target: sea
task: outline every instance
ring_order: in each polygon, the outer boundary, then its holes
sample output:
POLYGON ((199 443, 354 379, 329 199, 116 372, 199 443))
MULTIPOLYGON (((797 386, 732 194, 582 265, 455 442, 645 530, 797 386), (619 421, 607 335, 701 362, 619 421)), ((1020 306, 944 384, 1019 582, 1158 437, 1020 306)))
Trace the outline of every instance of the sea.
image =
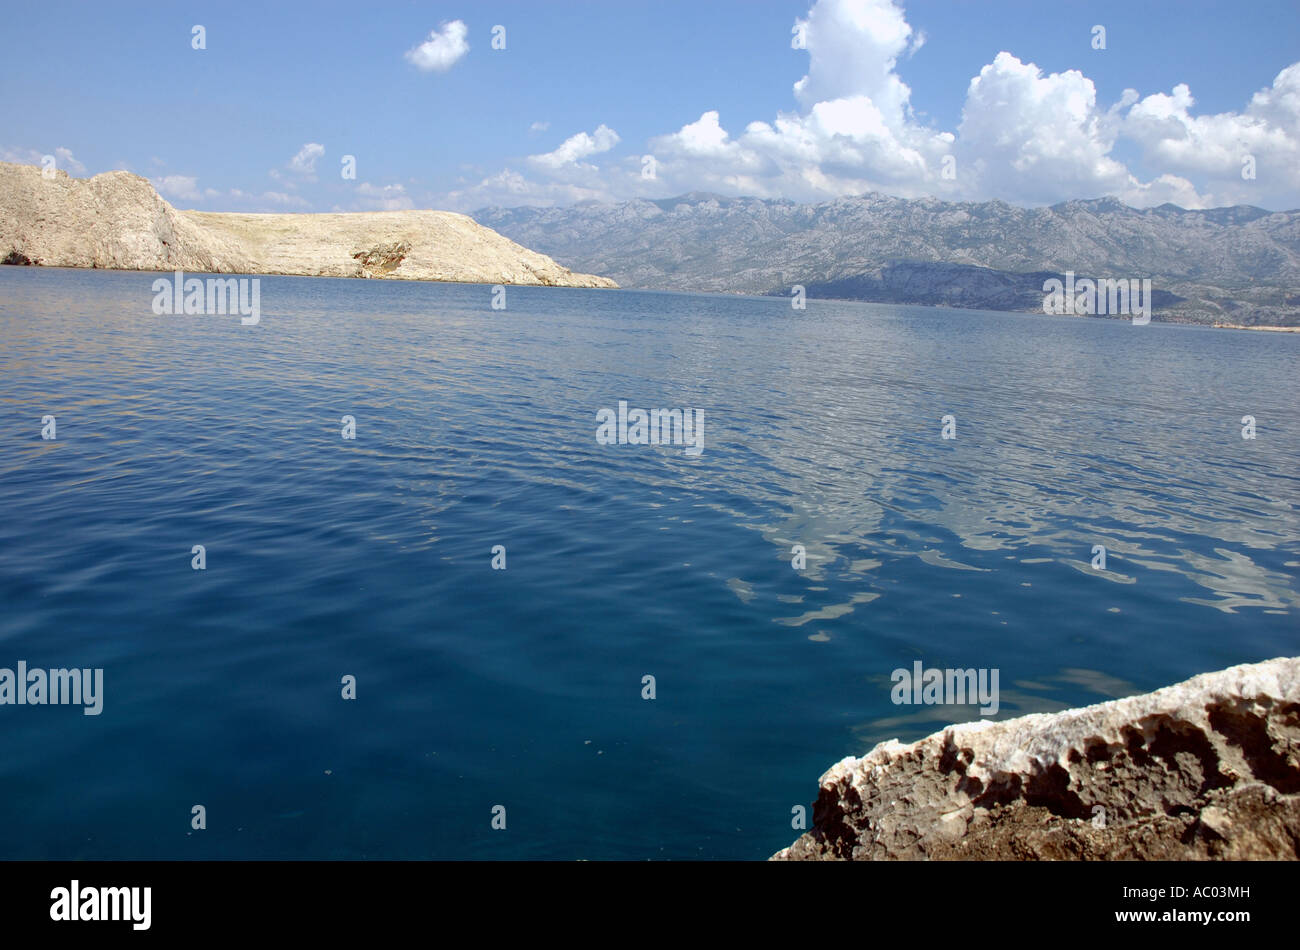
POLYGON ((5 702, 0 679, 0 859, 765 859, 810 825, 821 773, 885 739, 914 740, 954 722, 1056 711, 1156 689, 1211 670, 1300 652, 1300 336, 1117 320, 811 300, 798 311, 789 298, 623 291, 261 276, 259 322, 246 326, 237 314, 154 314, 156 273, 0 267, 0 668, 103 670, 97 705, 5 702), (916 667, 997 672, 997 712, 969 702, 919 702, 894 687, 916 667), (599 436, 600 419, 643 409, 693 410, 700 444, 599 436))

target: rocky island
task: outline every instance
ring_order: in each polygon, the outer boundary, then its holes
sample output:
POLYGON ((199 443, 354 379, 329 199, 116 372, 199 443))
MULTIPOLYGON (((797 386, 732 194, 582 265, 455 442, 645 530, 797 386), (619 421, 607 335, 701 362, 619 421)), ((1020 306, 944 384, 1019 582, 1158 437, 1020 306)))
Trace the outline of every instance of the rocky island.
POLYGON ((601 288, 618 286, 608 278, 573 272, 545 255, 530 250, 461 214, 437 211, 403 211, 308 214, 230 214, 178 210, 162 198, 147 180, 123 170, 76 180, 60 169, 47 177, 38 166, 0 163, 0 263, 131 270, 375 278, 601 288))
POLYGON ((926 859, 1060 860, 1297 859, 1300 855, 1300 658, 1281 658, 1205 674, 1155 692, 1062 712, 952 726, 913 743, 883 742, 862 758, 846 757, 822 775, 812 829, 774 856, 774 860, 855 860, 926 859))

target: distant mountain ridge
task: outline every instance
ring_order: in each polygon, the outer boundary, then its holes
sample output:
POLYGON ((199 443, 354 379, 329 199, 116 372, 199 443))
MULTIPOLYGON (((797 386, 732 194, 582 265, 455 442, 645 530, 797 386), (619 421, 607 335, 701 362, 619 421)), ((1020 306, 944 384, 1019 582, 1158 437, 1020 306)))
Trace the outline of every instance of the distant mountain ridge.
POLYGON ((1270 212, 1250 205, 1191 211, 1168 204, 1140 211, 1112 198, 1077 200, 1046 207, 1022 208, 1002 202, 948 202, 933 198, 903 199, 874 193, 813 204, 692 192, 677 198, 606 203, 590 201, 562 208, 485 208, 471 214, 479 222, 574 269, 608 275, 623 287, 787 295, 794 284, 803 284, 809 296, 1001 310, 1042 311, 1044 280, 1069 272, 1096 279, 1151 278, 1156 321, 1300 326, 1300 211, 1270 212))

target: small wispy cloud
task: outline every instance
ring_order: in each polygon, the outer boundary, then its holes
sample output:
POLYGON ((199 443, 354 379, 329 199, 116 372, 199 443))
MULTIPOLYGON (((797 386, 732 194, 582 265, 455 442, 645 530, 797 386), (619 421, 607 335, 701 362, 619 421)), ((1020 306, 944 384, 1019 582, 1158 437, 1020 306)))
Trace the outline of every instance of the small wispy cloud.
POLYGON ((292 195, 283 192, 267 191, 262 194, 263 199, 272 203, 279 205, 294 207, 306 207, 310 204, 300 196, 292 195))
POLYGON ((201 200, 203 196, 198 187, 196 176, 170 175, 150 180, 160 193, 169 198, 188 201, 201 200))
POLYGON ((290 161, 289 166, 291 170, 306 174, 313 174, 315 170, 315 161, 325 153, 325 147, 318 143, 306 143, 290 161))
POLYGON ((408 210, 413 208, 413 203, 402 184, 393 184, 382 186, 374 186, 367 182, 363 182, 357 186, 356 192, 363 199, 358 203, 361 208, 372 210, 408 210))
POLYGON ((67 170, 82 173, 86 170, 85 166, 73 156, 72 151, 64 147, 56 147, 54 154, 60 166, 67 170))
POLYGON ((6 147, 0 146, 0 161, 24 164, 41 165, 45 156, 51 154, 55 157, 56 163, 55 167, 70 172, 83 173, 87 170, 84 164, 77 160, 70 149, 63 147, 56 147, 52 153, 45 153, 37 149, 22 147, 6 147))
POLYGON ((228 196, 244 206, 254 211, 272 207, 303 208, 309 208, 311 204, 300 196, 274 191, 266 191, 259 194, 245 192, 239 189, 231 189, 228 196))

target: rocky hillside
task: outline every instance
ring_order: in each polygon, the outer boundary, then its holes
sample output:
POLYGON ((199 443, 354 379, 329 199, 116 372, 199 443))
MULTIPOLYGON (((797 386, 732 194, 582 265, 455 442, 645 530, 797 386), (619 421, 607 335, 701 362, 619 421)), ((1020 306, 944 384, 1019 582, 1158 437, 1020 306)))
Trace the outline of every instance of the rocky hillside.
POLYGON ((914 743, 884 742, 861 758, 845 758, 822 776, 812 829, 773 858, 782 860, 885 859, 1297 859, 1300 855, 1300 658, 1282 658, 1206 674, 1152 693, 1063 712, 953 726, 914 743))
POLYGON ((115 269, 382 278, 581 287, 614 287, 607 278, 572 272, 545 255, 531 251, 460 214, 432 211, 405 211, 338 214, 220 214, 177 210, 159 196, 147 180, 126 172, 111 172, 77 180, 60 171, 47 180, 35 166, 0 163, 0 259, 3 263, 115 269))
POLYGON ((1300 211, 1273 213, 1246 206, 1191 212, 1171 205, 1140 211, 1112 199, 1070 202, 1046 208, 1018 208, 1001 202, 953 203, 932 199, 909 200, 873 194, 810 205, 785 201, 693 194, 674 199, 582 204, 563 208, 482 209, 474 219, 572 266, 609 275, 626 287, 786 295, 793 284, 804 284, 809 296, 1041 312, 1044 280, 1069 271, 1094 278, 1151 278, 1155 299, 1155 320, 1256 325, 1300 325, 1300 211))

